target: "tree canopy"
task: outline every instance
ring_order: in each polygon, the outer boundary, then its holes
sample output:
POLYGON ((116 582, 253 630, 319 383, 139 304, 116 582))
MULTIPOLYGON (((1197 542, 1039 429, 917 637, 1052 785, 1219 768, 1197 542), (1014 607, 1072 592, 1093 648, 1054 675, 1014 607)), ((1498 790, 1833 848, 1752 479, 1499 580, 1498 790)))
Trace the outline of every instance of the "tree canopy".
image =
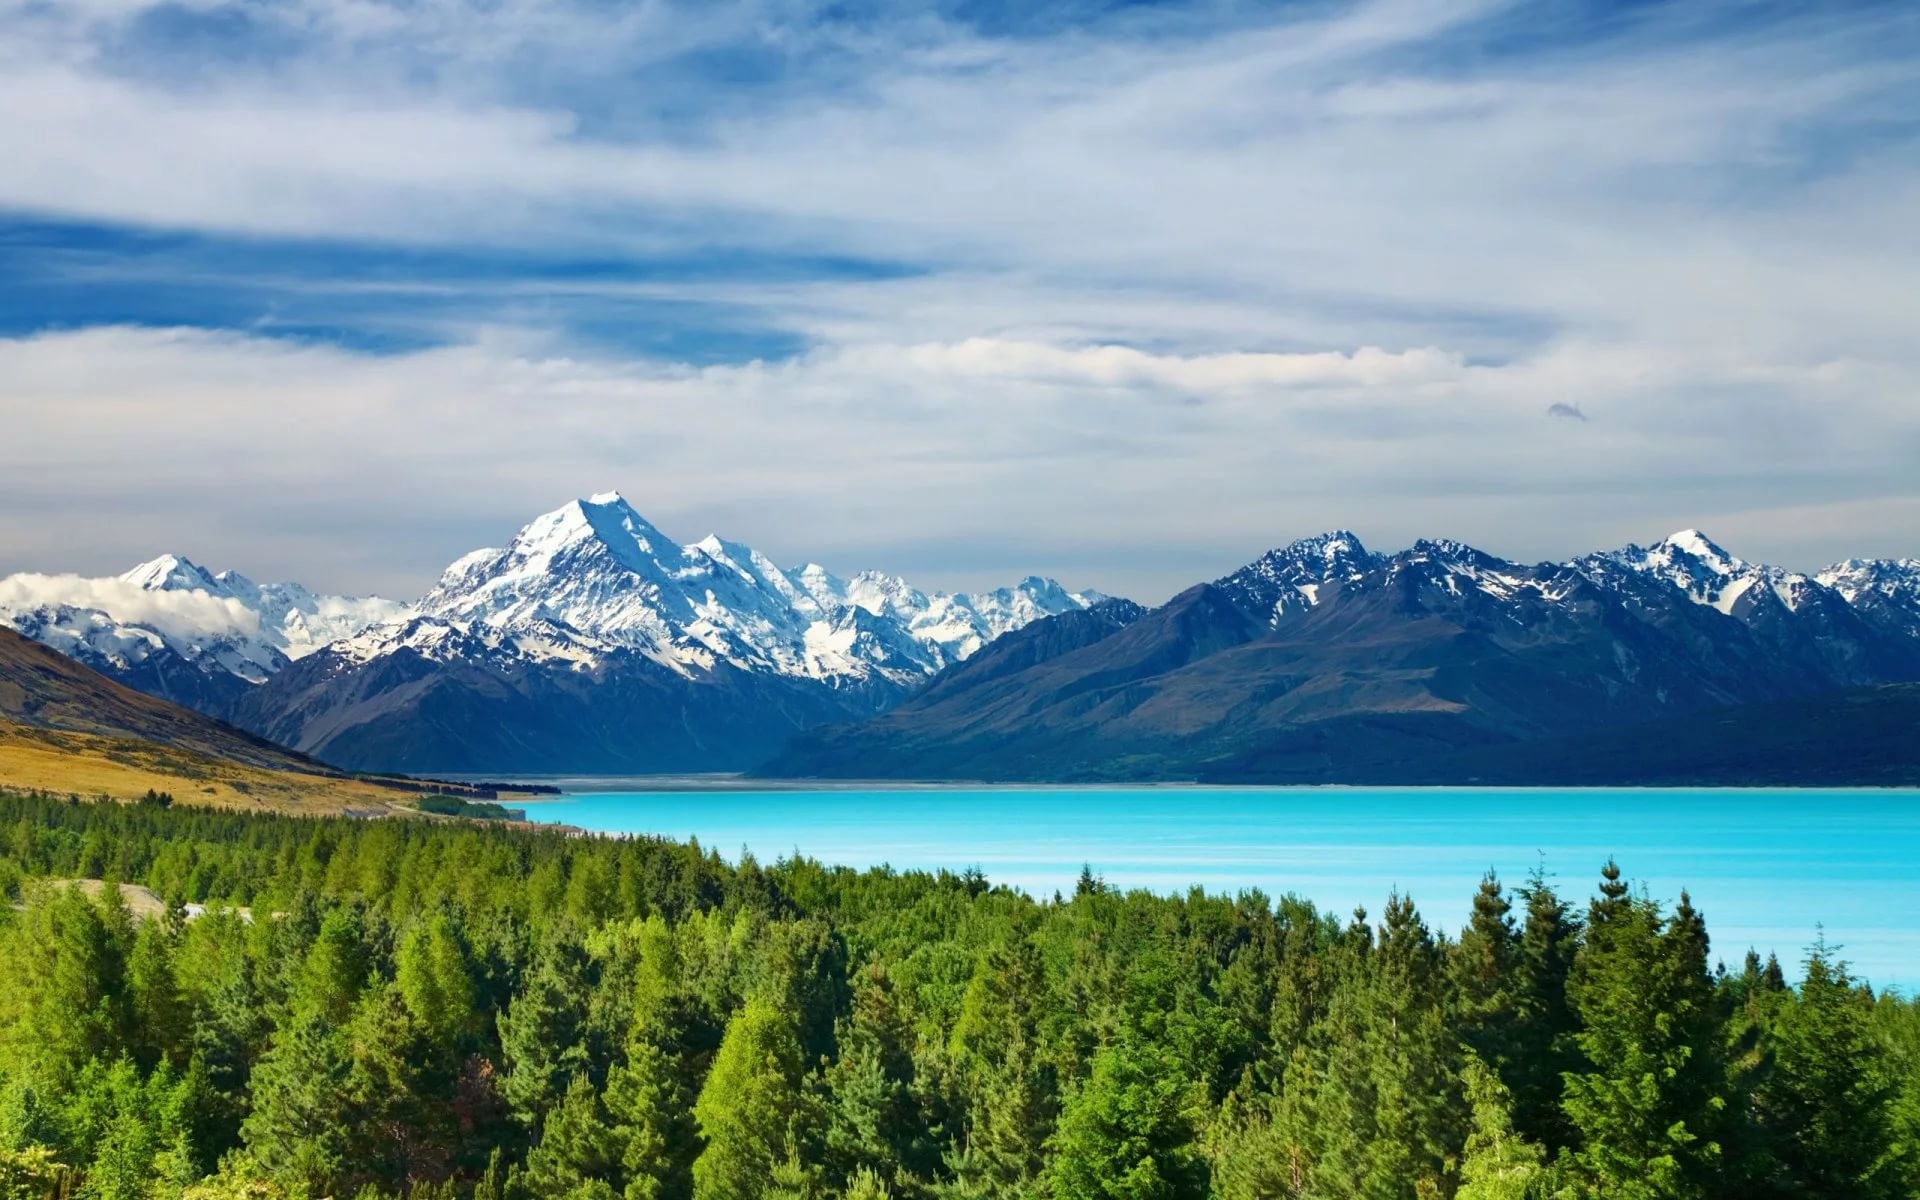
POLYGON ((1726 1200, 1920 1196, 1920 1005, 1856 981, 1835 949, 1816 939, 1798 973, 1752 956, 1735 973, 1716 966, 1704 917, 1685 894, 1662 906, 1605 863, 1591 900, 1565 898, 1538 872, 1515 889, 1485 877, 1463 930, 1433 930, 1408 895, 1343 920, 1294 895, 1126 892, 1087 869, 1071 896, 1035 899, 966 872, 858 871, 802 859, 731 864, 693 842, 582 837, 502 823, 301 818, 0 794, 0 1197, 508 1200, 879 1200, 1447 1200, 1726 1200), (59 882, 99 875, 147 887, 170 905, 163 915, 136 918, 113 886, 85 891, 59 882))

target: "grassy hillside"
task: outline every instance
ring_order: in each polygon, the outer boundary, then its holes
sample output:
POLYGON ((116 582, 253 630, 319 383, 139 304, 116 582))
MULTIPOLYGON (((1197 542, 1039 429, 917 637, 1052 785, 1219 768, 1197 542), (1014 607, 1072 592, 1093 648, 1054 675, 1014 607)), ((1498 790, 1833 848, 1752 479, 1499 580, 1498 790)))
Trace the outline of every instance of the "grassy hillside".
POLYGON ((171 794, 178 802, 261 810, 380 814, 410 807, 420 798, 417 791, 342 776, 269 769, 182 748, 136 739, 32 727, 0 719, 0 790, 29 790, 126 800, 140 798, 150 789, 171 794))
POLYGON ((25 726, 68 732, 137 739, 269 770, 319 773, 329 771, 311 759, 192 711, 127 688, 45 646, 8 629, 0 628, 0 718, 25 726))
POLYGON ((130 800, 153 790, 170 793, 179 802, 282 811, 381 813, 412 806, 425 786, 415 782, 354 777, 202 715, 131 690, 11 630, 0 628, 0 788, 130 800))

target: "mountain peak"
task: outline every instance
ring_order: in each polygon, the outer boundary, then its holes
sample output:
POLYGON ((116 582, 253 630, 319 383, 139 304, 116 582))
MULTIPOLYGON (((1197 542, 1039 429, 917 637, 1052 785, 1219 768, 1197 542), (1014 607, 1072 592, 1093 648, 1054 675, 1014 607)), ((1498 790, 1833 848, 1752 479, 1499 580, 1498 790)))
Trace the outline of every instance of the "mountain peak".
POLYGON ((1215 583, 1248 612, 1271 622, 1319 604, 1326 585, 1343 585, 1362 578, 1378 564, 1376 559, 1350 530, 1338 529, 1307 537, 1268 551, 1257 560, 1215 583))
POLYGON ((1357 536, 1348 529, 1335 529, 1326 532, 1298 539, 1288 545, 1270 553, 1294 557, 1316 555, 1327 562, 1343 557, 1367 558, 1368 552, 1357 536))
POLYGON ((1435 539, 1423 538, 1416 541, 1411 549, 1414 553, 1443 558, 1473 557, 1482 556, 1482 552, 1467 544, 1453 539, 1443 538, 1435 539))
POLYGON ((145 590, 197 590, 215 592, 221 590, 213 576, 202 567, 181 555, 168 553, 134 567, 119 577, 122 581, 133 584, 145 590))
POLYGON ((1675 532, 1662 541, 1655 549, 1663 547, 1683 552, 1720 574, 1728 574, 1744 568, 1747 564, 1742 560, 1726 551, 1698 529, 1690 528, 1675 532))
POLYGON ((680 548, 669 540, 616 491, 575 500, 526 524, 517 534, 511 550, 529 559, 550 557, 568 549, 598 542, 620 562, 634 569, 644 569, 643 560, 681 556, 680 548))

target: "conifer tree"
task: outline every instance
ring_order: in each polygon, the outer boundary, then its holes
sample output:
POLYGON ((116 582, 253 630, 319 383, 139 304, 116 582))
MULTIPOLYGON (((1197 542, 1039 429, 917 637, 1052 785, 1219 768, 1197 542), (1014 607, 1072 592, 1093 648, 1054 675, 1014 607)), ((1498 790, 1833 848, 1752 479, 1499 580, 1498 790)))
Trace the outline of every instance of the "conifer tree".
POLYGON ((344 1088, 350 1104, 347 1175, 353 1180, 393 1189, 446 1177, 455 1156, 455 1136, 450 1105, 454 1079, 454 1062, 431 1028, 414 1013, 396 984, 368 988, 357 1007, 348 1032, 350 1066, 344 1088))
POLYGON ((1569 1004, 1567 986, 1580 937, 1580 925, 1537 867, 1519 893, 1527 909, 1514 955, 1512 993, 1514 1009, 1505 1061, 1496 1068, 1514 1100, 1514 1123, 1521 1135, 1554 1153, 1571 1143, 1575 1133, 1566 1119, 1561 1101, 1564 1075, 1578 1068, 1579 1056, 1575 1037, 1576 1019, 1569 1004))
POLYGON ((1459 1144, 1457 1041, 1445 1028, 1445 996, 1439 952, 1411 897, 1390 896, 1378 945, 1372 956, 1372 978, 1366 1005, 1365 1057, 1378 1107, 1371 1143, 1363 1151, 1365 1194, 1414 1196, 1437 1188, 1451 1150, 1459 1144))
POLYGON ((1483 878, 1473 901, 1470 922, 1451 951, 1450 962, 1454 1016, 1463 1039, 1502 1080, 1515 1070, 1517 1030, 1516 963, 1520 951, 1518 931, 1511 916, 1511 906, 1496 875, 1490 870, 1483 878))
POLYGON ((683 1039, 686 1022, 681 995, 680 961, 673 935, 657 915, 640 927, 631 1024, 626 1041, 624 1061, 611 1071, 603 1104, 620 1140, 626 1200, 684 1200, 692 1191, 691 1167, 700 1147, 691 1112, 691 1089, 683 1039))
POLYGON ((1052 1200, 1200 1200, 1208 1194, 1208 1177, 1188 1111, 1194 1099, 1178 1065, 1164 1052, 1149 1051, 1124 1034, 1121 1041, 1103 1048, 1094 1058, 1090 1077, 1069 1097, 1050 1145, 1053 1154, 1045 1177, 1052 1200))
POLYGON ((826 1072, 823 1082, 831 1099, 827 1113, 826 1149, 837 1176, 849 1180, 865 1171, 889 1182, 927 1167, 922 1150, 924 1122, 915 1098, 915 1066, 909 1047, 911 1035, 898 1006, 890 979, 882 968, 870 968, 854 993, 853 1011, 838 1037, 839 1057, 826 1072))
POLYGON ((1872 999, 1856 986, 1822 939, 1811 948, 1797 996, 1781 1008, 1773 1027, 1774 1066, 1756 1098, 1757 1115, 1770 1134, 1770 1143, 1784 1173, 1782 1194, 1797 1197, 1849 1196, 1863 1200, 1891 1200, 1906 1193, 1914 1149, 1902 1145, 1893 1125, 1898 1086, 1872 1027, 1872 999))
POLYGON ((538 1128, 545 1113, 557 1103, 574 1076, 586 1072, 589 1062, 585 1041, 586 1006, 589 989, 588 966, 583 948, 567 933, 559 933, 541 946, 533 969, 500 1021, 500 1041, 508 1069, 502 1089, 511 1111, 529 1130, 538 1128))
POLYGON ((1686 898, 1670 924, 1651 900, 1631 897, 1616 865, 1608 861, 1569 984, 1569 995, 1582 1027, 1576 1038, 1586 1064, 1566 1079, 1565 1108, 1580 1137, 1572 1159, 1583 1184, 1594 1194, 1626 1200, 1686 1200, 1713 1194, 1721 1147, 1712 1137, 1721 1120, 1712 1019, 1712 985, 1706 970, 1706 944, 1686 898))
POLYGON ((609 1120, 589 1079, 583 1074, 574 1075, 560 1103, 546 1114, 538 1143, 528 1153, 526 1167, 518 1179, 528 1196, 561 1200, 613 1200, 621 1194, 623 1142, 609 1120))
POLYGON ((62 888, 29 904, 25 913, 7 927, 0 953, 8 965, 0 974, 0 1067, 49 1096, 60 1093, 89 1061, 117 1054, 126 1024, 125 943, 119 939, 121 926, 76 888, 62 888))
POLYGON ((351 1113, 348 1102, 347 1082, 351 1066, 345 1034, 317 1011, 294 1015, 252 1073, 250 1084, 252 1108, 241 1129, 247 1149, 267 1174, 289 1187, 324 1196, 347 1172, 351 1113))
POLYGON ((692 1168, 694 1200, 759 1200, 772 1194, 774 1175, 809 1142, 812 1121, 802 1083, 801 1051, 795 1022, 770 996, 763 994, 749 998, 728 1024, 725 1036, 693 1110, 704 1145, 692 1168))
POLYGON ((1022 1192, 1039 1176, 1058 1110, 1056 1076, 1039 1052, 1037 1015, 1042 1002, 1039 961, 1030 943, 1020 942, 991 949, 976 964, 948 1045, 955 1076, 963 1091, 963 1129, 957 1169, 965 1178, 991 1191, 1022 1192))
POLYGON ((402 943, 396 963, 396 980, 409 1010, 440 1046, 450 1051, 458 1047, 471 1028, 474 1019, 475 987, 463 947, 449 919, 443 914, 413 928, 402 943))
POLYGON ((369 971, 363 924, 356 912, 343 906, 330 909, 322 920, 315 940, 304 959, 291 1003, 299 1016, 315 1018, 335 1027, 347 1024, 369 971))
POLYGON ((173 934, 164 921, 151 920, 143 922, 136 932, 127 964, 129 1048, 139 1066, 150 1071, 162 1061, 181 1068, 187 1060, 190 1018, 185 998, 174 968, 173 934))
POLYGON ((1463 1090, 1471 1112, 1471 1124, 1460 1168, 1460 1185, 1453 1200, 1540 1200, 1548 1177, 1543 1148, 1522 1138, 1513 1128, 1511 1096, 1494 1071, 1476 1056, 1467 1057, 1463 1071, 1463 1090))

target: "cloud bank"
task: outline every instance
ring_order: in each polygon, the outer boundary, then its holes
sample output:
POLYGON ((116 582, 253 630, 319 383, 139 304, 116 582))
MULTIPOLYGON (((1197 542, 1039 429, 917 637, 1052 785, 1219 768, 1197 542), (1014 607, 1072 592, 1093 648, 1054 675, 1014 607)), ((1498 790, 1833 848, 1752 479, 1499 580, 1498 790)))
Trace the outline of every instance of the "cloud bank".
POLYGON ((67 574, 19 573, 0 578, 0 611, 24 613, 42 610, 53 612, 64 607, 105 612, 117 622, 148 627, 170 641, 190 642, 203 639, 259 633, 259 616, 236 600, 213 596, 203 591, 148 590, 116 578, 90 578, 67 574))
POLYGON ((1387 0, 1295 7, 1069 5, 1046 18, 990 5, 852 8, 783 0, 714 4, 336 0, 0 0, 0 178, 0 417, 0 566, 109 570, 168 546, 329 589, 417 593, 441 563, 569 496, 618 486, 679 537, 717 530, 778 552, 910 572, 936 586, 975 588, 1030 569, 1150 600, 1294 536, 1337 524, 1387 544, 1440 532, 1539 558, 1700 524, 1747 556, 1799 564, 1920 548, 1913 213, 1920 201, 1920 17, 1896 5, 1767 6, 1659 3, 1625 9, 1387 0))

